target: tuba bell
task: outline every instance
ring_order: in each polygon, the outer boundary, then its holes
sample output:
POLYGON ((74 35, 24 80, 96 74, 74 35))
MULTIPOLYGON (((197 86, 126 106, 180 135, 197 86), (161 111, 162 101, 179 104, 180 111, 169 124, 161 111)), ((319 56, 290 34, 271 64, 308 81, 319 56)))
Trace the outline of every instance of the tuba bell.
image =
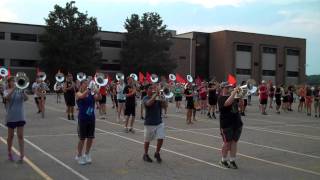
POLYGON ((108 82, 108 77, 107 79, 103 73, 96 73, 94 77, 94 81, 96 84, 97 85, 100 87, 106 86, 108 82))
POLYGON ((157 83, 159 79, 157 75, 156 74, 152 74, 150 78, 152 83, 157 83))
POLYGON ((77 80, 81 82, 82 81, 86 79, 87 79, 87 77, 85 73, 81 72, 77 73, 77 80))
POLYGON ((28 88, 30 82, 28 77, 27 77, 26 73, 22 72, 17 72, 16 76, 15 77, 15 85, 19 90, 23 90, 27 88, 28 88))
POLYGON ((131 73, 129 76, 132 78, 133 78, 134 81, 138 81, 138 77, 135 73, 131 73))
POLYGON ((57 83, 61 83, 64 82, 65 78, 63 73, 59 72, 55 75, 55 79, 57 83))
POLYGON ((124 80, 124 74, 122 73, 116 73, 116 77, 117 81, 124 80))
POLYGON ((174 81, 176 81, 176 76, 173 74, 169 74, 169 80, 174 81))
POLYGON ((1 69, 0 67, 0 76, 3 77, 3 78, 8 76, 8 70, 6 68, 2 67, 1 69))

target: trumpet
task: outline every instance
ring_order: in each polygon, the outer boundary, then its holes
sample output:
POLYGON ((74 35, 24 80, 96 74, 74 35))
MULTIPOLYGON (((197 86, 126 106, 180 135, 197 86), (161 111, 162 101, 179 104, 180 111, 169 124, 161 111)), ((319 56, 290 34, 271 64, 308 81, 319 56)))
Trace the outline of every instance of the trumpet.
POLYGON ((77 80, 81 82, 82 81, 86 79, 87 77, 85 73, 81 72, 80 72, 78 73, 77 74, 77 80))
POLYGON ((235 96, 236 99, 243 98, 245 96, 249 96, 247 95, 254 94, 257 90, 259 88, 257 88, 255 80, 251 79, 250 79, 248 80, 247 80, 246 84, 242 86, 238 87, 237 88, 237 92, 235 96))
POLYGON ((3 78, 8 76, 8 70, 6 68, 2 67, 1 69, 0 67, 0 76, 3 77, 3 78))
POLYGON ((26 73, 22 72, 18 72, 15 77, 15 85, 19 90, 23 90, 27 88, 28 88, 30 82, 28 77, 27 77, 26 73))
POLYGON ((117 81, 124 80, 124 74, 122 73, 116 73, 116 77, 117 81))

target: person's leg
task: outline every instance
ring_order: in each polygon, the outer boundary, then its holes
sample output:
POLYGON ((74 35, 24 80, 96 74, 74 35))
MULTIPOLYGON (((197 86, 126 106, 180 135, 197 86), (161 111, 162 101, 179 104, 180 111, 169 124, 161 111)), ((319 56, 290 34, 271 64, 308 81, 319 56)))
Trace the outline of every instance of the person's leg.
POLYGON ((233 141, 230 143, 230 161, 235 161, 235 159, 237 151, 237 142, 233 141))
POLYGON ((221 149, 222 157, 222 161, 224 161, 224 162, 228 160, 227 158, 228 154, 229 151, 231 147, 230 148, 231 144, 228 142, 224 142, 221 149))
POLYGON ((127 115, 125 117, 125 128, 127 131, 129 122, 130 117, 131 116, 127 115))
MULTIPOLYGON (((196 118, 196 109, 193 109, 192 111, 193 121, 197 121, 196 118)), ((191 123, 192 123, 192 122, 191 121, 191 123)))
POLYGON ((144 154, 148 154, 148 150, 149 148, 150 142, 144 142, 144 154))
POLYGON ((163 139, 159 139, 157 140, 156 153, 159 153, 163 144, 163 139))
POLYGON ((85 154, 89 154, 90 152, 90 150, 92 146, 93 142, 93 138, 87 138, 86 141, 86 145, 85 154))
POLYGON ((141 119, 144 119, 143 113, 143 109, 144 107, 143 103, 141 103, 140 110, 140 115, 141 119))
POLYGON ((22 126, 23 127, 18 127, 17 130, 17 134, 19 147, 20 155, 20 160, 23 160, 24 154, 24 135, 23 137, 24 131, 24 127, 22 126))
POLYGON ((133 115, 132 115, 130 123, 130 129, 133 130, 133 125, 135 120, 135 116, 133 115))
POLYGON ((190 124, 191 123, 192 109, 187 109, 187 115, 186 120, 187 124, 190 124))
POLYGON ((13 160, 12 157, 12 147, 14 135, 14 129, 12 128, 8 128, 7 141, 7 147, 9 160, 13 160))
POLYGON ((84 148, 85 139, 80 139, 78 143, 78 155, 76 156, 81 157, 82 156, 83 146, 84 148))

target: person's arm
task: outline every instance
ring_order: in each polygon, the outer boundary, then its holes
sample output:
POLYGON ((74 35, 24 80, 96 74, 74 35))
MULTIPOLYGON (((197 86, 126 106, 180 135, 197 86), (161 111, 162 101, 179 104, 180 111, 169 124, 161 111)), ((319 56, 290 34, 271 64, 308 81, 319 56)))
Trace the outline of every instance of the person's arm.
POLYGON ((24 101, 27 101, 28 99, 28 97, 25 91, 24 90, 23 95, 24 101))
POLYGON ((102 98, 101 93, 100 95, 99 90, 95 90, 94 100, 95 99, 97 101, 101 100, 102 98))
POLYGON ((131 88, 133 89, 130 93, 126 94, 126 98, 127 97, 133 96, 136 92, 136 88, 131 88))
POLYGON ((89 92, 89 91, 87 88, 84 92, 80 92, 80 91, 76 93, 76 99, 82 99, 87 97, 89 92))
POLYGON ((13 88, 11 89, 7 89, 4 93, 4 97, 6 100, 10 100, 13 93, 15 89, 13 88))
POLYGON ((231 94, 227 100, 225 101, 224 105, 225 107, 228 106, 232 105, 233 101, 234 103, 234 98, 236 94, 238 88, 235 88, 231 93, 231 94))

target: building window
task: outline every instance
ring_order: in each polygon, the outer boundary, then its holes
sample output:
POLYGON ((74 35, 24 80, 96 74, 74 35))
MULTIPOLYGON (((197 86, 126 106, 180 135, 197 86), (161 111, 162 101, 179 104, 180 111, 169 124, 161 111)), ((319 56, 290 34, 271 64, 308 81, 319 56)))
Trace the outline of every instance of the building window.
POLYGON ((237 51, 242 51, 251 52, 252 50, 252 46, 244 45, 237 45, 237 51))
POLYGON ((291 55, 298 56, 300 55, 300 51, 295 49, 287 49, 287 55, 291 55))
POLYGON ((186 58, 186 56, 180 56, 179 59, 181 60, 185 60, 186 58))
POLYGON ((299 77, 299 72, 291 71, 287 71, 287 77, 299 77))
POLYGON ((17 59, 11 59, 10 64, 11 66, 22 67, 36 67, 38 65, 38 61, 37 60, 33 60, 17 59))
POLYGON ((5 38, 5 32, 0 32, 0 39, 4 40, 5 38))
POLYGON ((277 49, 276 48, 264 47, 263 48, 263 53, 277 54, 275 53, 277 53, 277 49))
POLYGON ((120 60, 116 59, 111 61, 114 63, 120 63, 120 60))
POLYGON ((236 69, 236 73, 240 75, 251 75, 251 69, 236 69))
POLYGON ((121 69, 121 68, 120 64, 102 64, 101 66, 101 70, 114 71, 120 71, 121 69))
POLYGON ((103 47, 111 47, 118 48, 122 48, 122 44, 121 41, 117 41, 105 40, 101 40, 100 42, 100 46, 103 47))
POLYGON ((37 40, 37 35, 35 34, 29 34, 15 33, 11 33, 11 40, 20 41, 25 41, 36 42, 37 40))
POLYGON ((101 59, 101 63, 108 63, 110 61, 107 59, 101 59))
POLYGON ((4 59, 1 59, 0 57, 0 66, 4 66, 4 59))
POLYGON ((267 76, 275 76, 275 72, 276 74, 275 70, 263 70, 262 75, 267 76))

